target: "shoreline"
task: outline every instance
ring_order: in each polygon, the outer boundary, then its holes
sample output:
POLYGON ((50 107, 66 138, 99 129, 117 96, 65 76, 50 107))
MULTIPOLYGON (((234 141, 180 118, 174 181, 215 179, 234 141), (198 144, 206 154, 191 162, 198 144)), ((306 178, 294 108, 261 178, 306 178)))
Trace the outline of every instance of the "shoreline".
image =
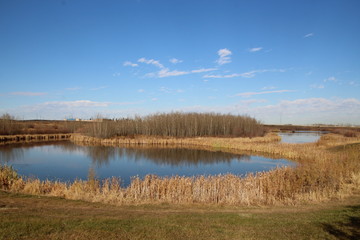
POLYGON ((148 175, 142 178, 134 177, 128 187, 122 187, 120 179, 114 178, 99 180, 89 172, 89 176, 87 181, 78 180, 70 184, 61 182, 43 181, 36 179, 27 179, 20 176, 10 167, 0 167, 0 189, 12 192, 44 196, 54 196, 68 199, 107 203, 114 205, 127 205, 168 203, 175 204, 205 204, 250 206, 259 205, 293 205, 328 201, 335 198, 340 199, 352 195, 360 185, 360 169, 359 156, 360 138, 348 138, 340 135, 330 134, 322 136, 316 143, 298 144, 279 143, 277 135, 272 134, 263 138, 198 138, 188 139, 156 138, 139 136, 130 138, 97 139, 78 135, 71 138, 76 144, 117 145, 154 147, 158 146, 169 147, 184 146, 197 148, 208 147, 214 150, 231 151, 241 151, 246 150, 261 153, 275 154, 300 163, 294 168, 284 167, 265 172, 260 172, 242 177, 230 174, 214 176, 180 177, 179 176, 161 177, 154 175, 148 175))
POLYGON ((72 134, 33 134, 35 135, 29 134, 25 134, 27 135, 0 135, 0 145, 3 145, 17 143, 39 142, 54 141, 59 141, 68 140, 71 138, 72 134))

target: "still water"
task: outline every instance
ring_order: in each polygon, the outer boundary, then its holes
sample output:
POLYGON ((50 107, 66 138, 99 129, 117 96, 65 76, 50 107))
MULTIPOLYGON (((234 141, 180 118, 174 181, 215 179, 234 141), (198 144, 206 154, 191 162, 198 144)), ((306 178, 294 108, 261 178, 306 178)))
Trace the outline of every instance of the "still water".
POLYGON ((293 132, 281 132, 277 134, 283 139, 281 141, 285 143, 309 143, 318 141, 322 135, 327 133, 329 132, 321 131, 297 131, 293 132))
POLYGON ((252 172, 263 171, 267 171, 278 166, 295 166, 295 164, 284 159, 274 159, 257 156, 232 154, 218 151, 216 152, 200 150, 175 148, 130 148, 95 146, 79 146, 67 141, 52 143, 0 146, 0 164, 12 165, 21 175, 43 179, 66 181, 72 181, 76 179, 86 179, 90 168, 94 169, 97 177, 101 179, 114 176, 121 178, 125 186, 129 184, 131 177, 136 176, 142 177, 148 174, 155 174, 159 176, 170 176, 175 175, 184 176, 213 175, 230 173, 240 175, 252 172))

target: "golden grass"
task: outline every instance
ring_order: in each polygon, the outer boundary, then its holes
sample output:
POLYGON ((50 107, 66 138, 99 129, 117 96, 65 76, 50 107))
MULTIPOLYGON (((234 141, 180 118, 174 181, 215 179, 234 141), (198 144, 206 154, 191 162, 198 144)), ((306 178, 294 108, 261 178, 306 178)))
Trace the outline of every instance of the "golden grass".
POLYGON ((134 177, 128 187, 121 187, 121 179, 113 178, 100 181, 90 172, 88 181, 78 180, 72 183, 41 181, 37 179, 25 179, 16 175, 10 167, 1 167, 0 176, 0 188, 8 191, 33 194, 63 197, 69 199, 108 203, 117 205, 126 204, 165 203, 187 204, 192 203, 238 205, 284 205, 326 201, 333 198, 340 198, 351 195, 360 185, 360 138, 347 138, 343 136, 331 134, 323 136, 317 143, 299 144, 291 144, 279 143, 278 135, 270 134, 263 138, 186 138, 182 139, 168 138, 143 138, 139 137, 132 139, 118 138, 101 140, 82 136, 73 136, 72 141, 90 144, 115 145, 134 144, 172 146, 185 146, 214 148, 233 152, 245 150, 279 155, 286 158, 294 160, 300 164, 295 168, 285 167, 266 172, 252 174, 242 177, 230 174, 213 176, 182 177, 178 176, 162 177, 151 175, 146 176, 142 179, 134 177))

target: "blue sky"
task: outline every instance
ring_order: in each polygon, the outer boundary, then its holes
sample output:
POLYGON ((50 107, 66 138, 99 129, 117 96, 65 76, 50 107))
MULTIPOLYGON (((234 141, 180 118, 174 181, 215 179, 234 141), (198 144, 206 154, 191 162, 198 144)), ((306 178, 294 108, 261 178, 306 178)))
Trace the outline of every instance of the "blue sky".
POLYGON ((172 0, 0 0, 0 113, 9 113, 20 119, 62 119, 66 117, 90 118, 99 114, 111 118, 139 116, 160 112, 182 111, 187 112, 212 112, 250 115, 268 124, 313 124, 317 123, 344 124, 360 124, 360 1, 354 0, 281 1, 251 0, 247 1, 213 0, 200 1, 172 0))

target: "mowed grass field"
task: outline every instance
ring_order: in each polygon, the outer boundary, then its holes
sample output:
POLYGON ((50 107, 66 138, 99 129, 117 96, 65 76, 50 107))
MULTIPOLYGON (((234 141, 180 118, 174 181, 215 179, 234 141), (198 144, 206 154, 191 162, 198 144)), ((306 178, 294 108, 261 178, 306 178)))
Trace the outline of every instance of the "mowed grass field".
POLYGON ((309 205, 293 206, 245 207, 204 205, 172 205, 168 204, 128 206, 114 206, 98 203, 93 203, 50 197, 16 194, 0 191, 0 239, 118 239, 360 239, 360 194, 347 199, 309 205))

